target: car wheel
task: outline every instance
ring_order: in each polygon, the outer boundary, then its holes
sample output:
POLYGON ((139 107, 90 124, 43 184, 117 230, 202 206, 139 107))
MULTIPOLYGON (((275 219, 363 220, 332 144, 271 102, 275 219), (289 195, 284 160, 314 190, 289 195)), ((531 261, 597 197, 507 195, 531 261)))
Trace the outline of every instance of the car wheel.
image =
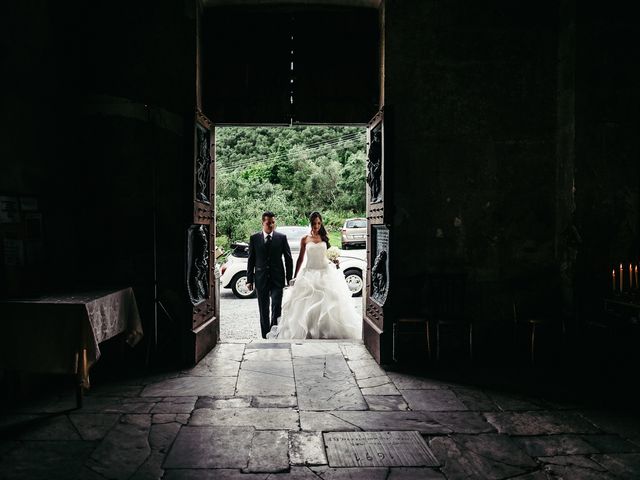
POLYGON ((247 279, 246 272, 238 272, 232 279, 230 283, 231 284, 231 288, 235 296, 239 298, 244 299, 250 298, 255 296, 255 290, 249 290, 247 286, 247 279))
POLYGON ((352 293, 352 297, 357 297, 362 295, 363 287, 364 283, 362 277, 362 272, 357 269, 349 269, 344 272, 346 282, 349 289, 352 293))

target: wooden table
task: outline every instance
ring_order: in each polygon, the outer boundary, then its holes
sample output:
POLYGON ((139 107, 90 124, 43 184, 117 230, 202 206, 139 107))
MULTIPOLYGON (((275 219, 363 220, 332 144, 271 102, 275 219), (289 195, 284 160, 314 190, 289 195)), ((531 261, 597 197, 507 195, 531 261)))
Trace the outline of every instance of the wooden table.
POLYGON ((59 374, 72 374, 77 376, 76 396, 78 407, 82 406, 82 391, 89 388, 89 370, 100 356, 99 343, 126 331, 126 342, 132 346, 139 342, 143 334, 141 323, 133 291, 130 287, 119 290, 84 292, 86 293, 49 295, 28 299, 5 300, 0 302, 0 367, 10 370, 59 374))

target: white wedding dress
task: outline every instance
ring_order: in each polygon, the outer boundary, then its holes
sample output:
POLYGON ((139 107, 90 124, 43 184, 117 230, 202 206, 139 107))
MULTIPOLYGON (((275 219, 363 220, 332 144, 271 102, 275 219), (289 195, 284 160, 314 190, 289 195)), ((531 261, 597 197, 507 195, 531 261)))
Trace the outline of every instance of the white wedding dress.
POLYGON ((327 247, 325 242, 306 244, 306 265, 301 268, 293 286, 285 289, 283 297, 282 314, 277 325, 267 334, 267 338, 288 339, 360 339, 362 335, 362 321, 353 304, 351 293, 346 283, 342 271, 326 258, 327 247))

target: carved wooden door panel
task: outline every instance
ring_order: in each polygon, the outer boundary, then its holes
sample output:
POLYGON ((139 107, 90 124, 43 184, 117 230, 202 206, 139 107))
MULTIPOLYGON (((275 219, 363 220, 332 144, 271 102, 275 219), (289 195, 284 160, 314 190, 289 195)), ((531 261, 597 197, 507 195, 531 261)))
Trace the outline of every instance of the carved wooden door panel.
POLYGON ((392 350, 392 329, 387 327, 385 320, 385 312, 388 308, 388 296, 390 289, 390 262, 389 197, 388 172, 386 166, 386 140, 384 114, 381 110, 369 123, 367 129, 367 209, 368 231, 367 254, 367 289, 364 320, 364 342, 367 348, 379 363, 386 361, 392 350))
POLYGON ((192 323, 191 328, 193 344, 190 349, 193 361, 197 362, 216 345, 219 337, 219 314, 217 310, 219 292, 217 285, 215 266, 215 145, 213 124, 198 110, 195 118, 194 141, 193 188, 193 220, 188 232, 187 245, 187 288, 192 306, 192 323))

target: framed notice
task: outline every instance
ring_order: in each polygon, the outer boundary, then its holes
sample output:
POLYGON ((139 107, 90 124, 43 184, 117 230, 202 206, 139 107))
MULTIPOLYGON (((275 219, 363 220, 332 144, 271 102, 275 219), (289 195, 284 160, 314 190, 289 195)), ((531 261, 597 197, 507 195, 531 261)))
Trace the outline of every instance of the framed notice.
POLYGON ((4 238, 3 240, 4 264, 7 266, 24 266, 24 241, 17 239, 4 238))
POLYGON ((0 224, 17 223, 19 222, 19 203, 17 197, 7 196, 0 196, 0 224))

